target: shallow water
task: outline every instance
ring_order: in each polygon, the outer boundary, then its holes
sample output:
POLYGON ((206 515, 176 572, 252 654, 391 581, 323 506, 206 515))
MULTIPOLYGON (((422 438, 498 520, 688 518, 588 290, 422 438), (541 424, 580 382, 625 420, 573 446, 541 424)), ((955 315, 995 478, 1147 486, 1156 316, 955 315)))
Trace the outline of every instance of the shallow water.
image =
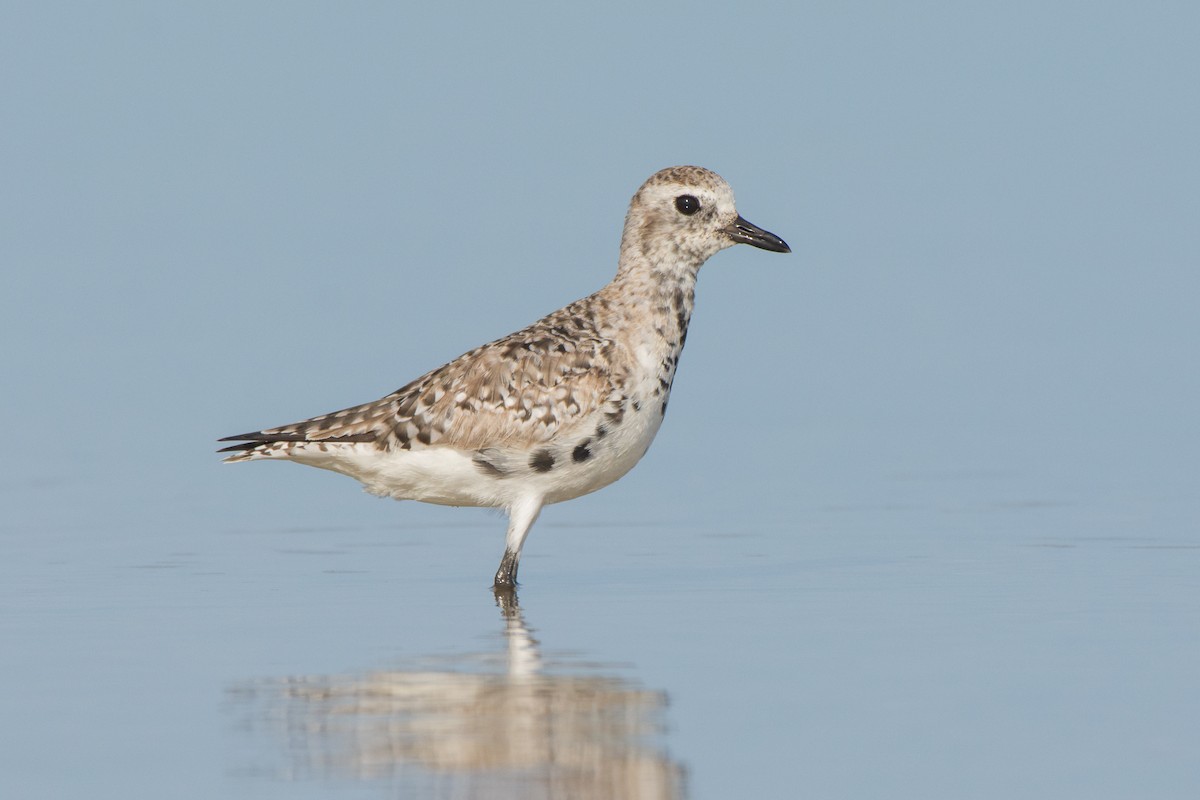
POLYGON ((623 520, 600 499, 551 510, 531 536, 519 598, 494 598, 486 583, 502 540, 502 521, 477 512, 404 506, 384 509, 420 520, 401 526, 226 526, 222 528, 7 529, 2 577, 4 706, 3 782, 6 796, 124 796, 134 775, 139 794, 190 797, 754 797, 925 795, 987 797, 1186 797, 1195 785, 1200 700, 1200 535, 1185 524, 1196 508, 1189 497, 1060 499, 1023 495, 1011 475, 899 477, 864 489, 874 504, 794 507, 788 521, 738 521, 736 514, 691 522, 623 520))

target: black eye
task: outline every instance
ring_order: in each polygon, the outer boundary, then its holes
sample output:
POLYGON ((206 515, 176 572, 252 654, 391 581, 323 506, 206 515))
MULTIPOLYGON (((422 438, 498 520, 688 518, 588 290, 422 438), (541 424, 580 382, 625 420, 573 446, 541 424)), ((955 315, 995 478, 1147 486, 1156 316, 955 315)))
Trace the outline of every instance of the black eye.
POLYGON ((700 208, 700 203, 698 199, 691 195, 681 195, 675 199, 675 205, 678 211, 683 214, 689 216, 695 214, 700 208))

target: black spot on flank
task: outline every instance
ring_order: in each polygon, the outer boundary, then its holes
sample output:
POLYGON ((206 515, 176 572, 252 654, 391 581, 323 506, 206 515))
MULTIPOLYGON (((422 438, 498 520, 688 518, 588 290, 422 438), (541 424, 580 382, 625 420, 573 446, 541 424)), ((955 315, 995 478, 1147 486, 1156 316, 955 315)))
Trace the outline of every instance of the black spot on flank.
POLYGON ((664 400, 661 406, 661 415, 665 417, 665 415, 667 408, 667 404, 668 404, 667 400, 664 400))
POLYGON ((591 440, 588 439, 583 442, 574 448, 572 456, 575 462, 582 462, 590 458, 592 454, 589 448, 591 440))
POLYGON ((639 401, 634 400, 632 403, 633 411, 637 412, 641 410, 641 405, 639 401))
POLYGON ((597 427, 596 432, 596 439, 602 439, 607 435, 608 431, 607 427, 602 424, 597 427))
POLYGON ((555 459, 549 450, 543 449, 533 454, 529 462, 530 467, 537 472, 547 472, 551 470, 555 463, 555 459))

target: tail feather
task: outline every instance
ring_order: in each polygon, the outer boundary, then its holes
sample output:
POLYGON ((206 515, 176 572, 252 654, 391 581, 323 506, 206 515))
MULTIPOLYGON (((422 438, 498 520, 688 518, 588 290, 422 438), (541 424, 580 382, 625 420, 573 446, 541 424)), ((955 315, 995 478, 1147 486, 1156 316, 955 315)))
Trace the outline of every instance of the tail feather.
POLYGON ((329 436, 312 436, 302 433, 271 433, 267 431, 256 432, 226 437, 217 440, 221 442, 231 441, 240 443, 217 451, 233 450, 242 449, 264 443, 283 442, 307 442, 314 441, 337 442, 368 442, 375 441, 377 437, 374 432, 367 432, 329 436))
POLYGON ((221 438, 220 442, 232 441, 237 443, 219 449, 215 452, 222 453, 230 452, 236 454, 227 457, 226 461, 250 460, 257 457, 268 457, 286 452, 290 448, 278 446, 296 443, 356 443, 376 441, 377 435, 373 432, 364 432, 321 437, 317 436, 308 436, 301 432, 273 433, 269 431, 259 431, 221 438))
MULTIPOLYGON (((261 442, 253 441, 247 442, 240 442, 236 444, 224 447, 217 450, 216 452, 220 453, 251 450, 256 447, 260 446, 261 442)), ((221 439, 220 441, 225 441, 225 439, 221 439)))

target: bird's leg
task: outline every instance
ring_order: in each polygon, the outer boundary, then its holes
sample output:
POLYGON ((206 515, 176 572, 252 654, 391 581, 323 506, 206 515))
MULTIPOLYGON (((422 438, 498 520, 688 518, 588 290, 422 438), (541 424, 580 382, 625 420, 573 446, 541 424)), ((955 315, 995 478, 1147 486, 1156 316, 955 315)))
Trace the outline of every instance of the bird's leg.
POLYGON ((521 498, 509 507, 509 522, 507 531, 505 552, 495 576, 494 587, 510 587, 515 586, 521 550, 525 539, 532 525, 539 515, 542 504, 542 498, 538 496, 521 498))
POLYGON ((515 552, 506 548, 505 552, 495 576, 493 588, 508 588, 515 587, 519 560, 519 552, 515 552))

